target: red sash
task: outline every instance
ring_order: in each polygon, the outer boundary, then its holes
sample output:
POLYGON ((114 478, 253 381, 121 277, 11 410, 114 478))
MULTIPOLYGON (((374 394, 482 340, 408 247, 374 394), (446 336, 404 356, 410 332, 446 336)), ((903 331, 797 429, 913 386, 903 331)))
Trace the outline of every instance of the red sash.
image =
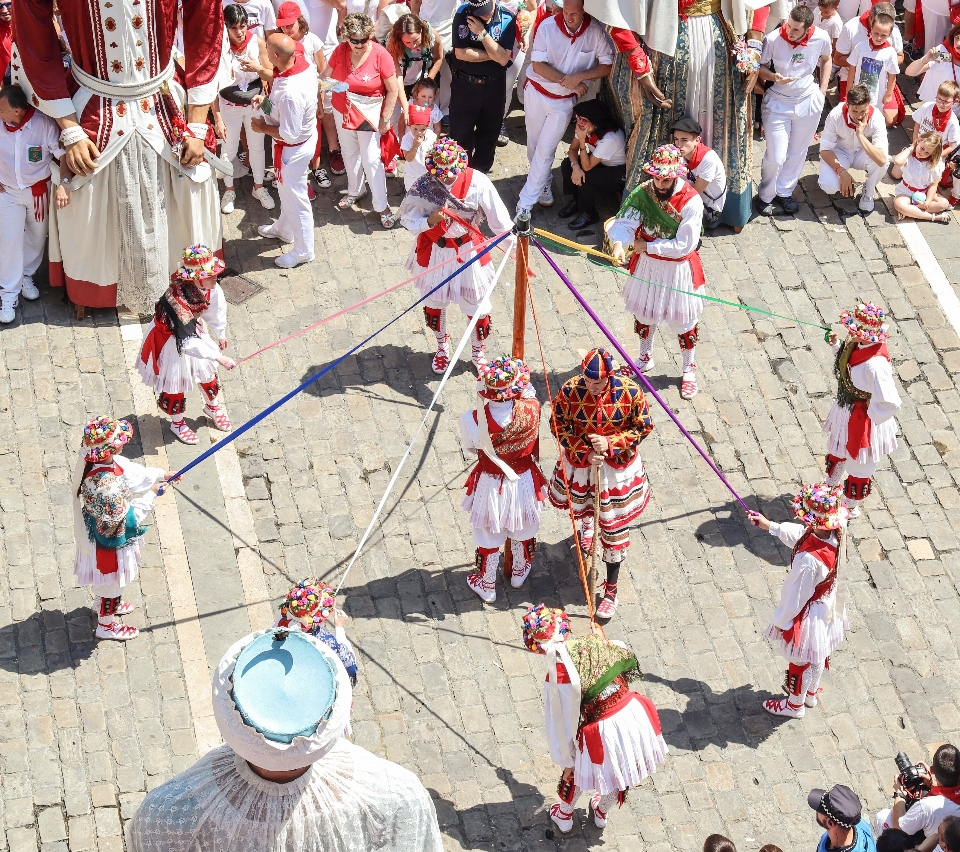
MULTIPOLYGON (((273 152, 275 179, 278 184, 282 184, 282 152, 285 147, 298 147, 306 142, 294 143, 288 143, 277 137, 274 141, 274 148, 273 152)), ((303 49, 301 45, 301 51, 296 56, 294 64, 286 70, 281 72, 275 66, 273 70, 275 78, 292 76, 308 70, 310 66, 303 55, 303 49)))
POLYGON ((141 349, 140 358, 141 362, 145 364, 149 364, 149 358, 153 356, 153 369, 155 375, 159 375, 159 358, 162 350, 167 341, 173 334, 165 324, 155 320, 153 325, 144 342, 141 349))
POLYGON ((576 92, 571 92, 565 95, 559 95, 549 91, 546 89, 539 83, 528 76, 525 79, 525 85, 530 84, 541 94, 548 98, 556 100, 563 100, 571 98, 578 98, 576 92))
POLYGON ((657 737, 663 734, 657 710, 650 700, 639 694, 626 689, 621 691, 622 695, 604 706, 602 713, 599 718, 580 726, 577 733, 578 748, 582 754, 585 746, 592 762, 596 765, 602 764, 605 756, 604 746, 599 731, 599 724, 602 719, 610 718, 625 707, 630 702, 634 700, 639 701, 643 707, 657 737))
MULTIPOLYGON (((445 236, 450 226, 450 222, 445 220, 418 235, 416 243, 416 256, 418 265, 425 267, 429 266, 431 254, 434 246, 445 236)), ((459 200, 463 200, 471 184, 473 172, 472 168, 466 168, 456 179, 449 189, 450 193, 459 200)), ((468 228, 468 234, 463 237, 455 239, 472 242, 475 249, 479 249, 484 240, 482 233, 475 229, 468 228)), ((488 251, 479 261, 481 265, 486 265, 490 260, 491 255, 488 251)), ((459 255, 459 244, 457 247, 459 255)))
POLYGON ((50 178, 48 177, 31 185, 31 189, 34 205, 34 214, 36 222, 44 222, 47 210, 49 206, 49 194, 50 178))
MULTIPOLYGON (((861 449, 870 448, 871 440, 872 422, 867 414, 868 408, 868 401, 861 400, 854 403, 848 423, 846 450, 851 459, 856 460, 861 449)), ((852 352, 848 363, 851 368, 866 362, 871 358, 877 356, 889 359, 888 351, 885 343, 881 342, 870 346, 856 349, 852 352)))
MULTIPOLYGON (((685 261, 689 262, 695 291, 701 288, 705 282, 705 278, 701 261, 698 252, 694 250, 685 256, 674 258, 657 255, 648 255, 654 260, 678 263, 685 261)), ((698 195, 695 188, 690 184, 685 182, 683 188, 671 198, 670 205, 679 213, 689 200, 698 195)), ((631 258, 628 270, 631 275, 634 273, 641 254, 635 252, 631 258)), ((655 239, 647 236, 642 230, 642 226, 637 229, 635 236, 639 236, 649 243, 655 239)))
MULTIPOLYGON (((529 432, 507 436, 507 443, 515 447, 519 441, 527 441, 524 445, 510 452, 504 452, 497 445, 497 440, 507 430, 495 421, 490 413, 489 408, 485 407, 488 429, 495 451, 500 459, 511 467, 518 476, 529 471, 532 477, 537 500, 546 500, 545 488, 547 481, 535 461, 539 456, 539 447, 538 428, 533 428, 533 423, 529 432)), ((504 473, 484 451, 480 449, 477 463, 471 471, 465 484, 467 495, 473 494, 482 474, 487 474, 498 477, 502 481, 504 473)), ((477 415, 475 410, 473 416, 475 423, 477 415)))
POLYGON ((797 628, 806 618, 812 604, 826 596, 832 589, 835 583, 837 575, 838 548, 815 535, 811 526, 804 534, 794 551, 794 555, 805 552, 810 553, 829 569, 826 578, 816 586, 811 597, 793 620, 791 627, 783 632, 783 637, 786 642, 792 644, 795 648, 799 647, 801 631, 797 628))

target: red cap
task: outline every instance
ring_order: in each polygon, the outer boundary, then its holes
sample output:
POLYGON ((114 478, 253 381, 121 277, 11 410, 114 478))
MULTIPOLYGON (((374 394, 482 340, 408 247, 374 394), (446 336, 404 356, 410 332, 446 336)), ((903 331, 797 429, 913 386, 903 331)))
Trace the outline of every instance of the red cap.
POLYGON ((294 24, 303 15, 298 3, 288 0, 282 4, 277 13, 277 23, 278 27, 286 26, 294 24))
POLYGON ((432 107, 410 104, 409 107, 409 123, 413 126, 429 126, 432 112, 432 107))

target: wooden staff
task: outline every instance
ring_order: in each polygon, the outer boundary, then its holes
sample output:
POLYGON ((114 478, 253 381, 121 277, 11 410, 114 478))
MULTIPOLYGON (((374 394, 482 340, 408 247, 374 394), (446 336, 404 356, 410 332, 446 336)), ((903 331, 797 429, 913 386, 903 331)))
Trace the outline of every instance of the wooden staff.
POLYGON ((590 562, 588 573, 588 589, 591 600, 595 603, 597 578, 597 554, 599 549, 601 492, 600 478, 602 469, 602 463, 593 467, 594 477, 594 486, 593 537, 591 545, 590 562))

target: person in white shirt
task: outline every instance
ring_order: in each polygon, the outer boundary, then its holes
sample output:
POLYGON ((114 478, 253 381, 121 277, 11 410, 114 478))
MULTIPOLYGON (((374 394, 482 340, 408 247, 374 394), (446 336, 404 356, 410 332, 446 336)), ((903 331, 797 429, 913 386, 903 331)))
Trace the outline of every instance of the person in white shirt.
POLYGON ((599 100, 589 100, 574 107, 576 125, 574 138, 561 165, 564 195, 572 196, 572 201, 558 212, 562 219, 578 214, 568 225, 571 230, 577 231, 601 220, 596 205, 597 195, 605 192, 616 196, 618 202, 623 194, 626 171, 626 138, 623 130, 619 128, 608 106, 599 100))
MULTIPOLYGON (((849 65, 847 60, 855 45, 868 39, 870 31, 878 15, 885 15, 895 22, 896 12, 892 4, 884 1, 876 3, 868 12, 861 13, 859 17, 848 19, 844 17, 843 2, 841 2, 840 13, 845 22, 836 43, 833 58, 834 65, 839 68, 839 94, 842 101, 847 94, 849 65)), ((892 45, 897 52, 898 62, 903 59, 903 39, 898 27, 894 24, 890 39, 892 45)))
MULTIPOLYGON (((452 51, 452 27, 454 14, 460 4, 460 0, 410 0, 409 4, 411 12, 430 25, 439 37, 445 55, 452 51)), ((449 115, 452 78, 450 64, 443 61, 438 81, 440 87, 437 100, 437 105, 445 119, 449 115)))
POLYGON ((552 206, 551 171, 557 148, 570 121, 574 105, 588 94, 589 82, 610 76, 614 59, 614 47, 603 26, 584 12, 583 0, 566 0, 560 13, 544 21, 537 29, 531 52, 531 64, 527 71, 524 103, 528 158, 530 163, 527 179, 520 193, 517 210, 529 212, 536 202, 545 207, 552 206))
MULTIPOLYGON (((40 298, 32 277, 42 261, 48 228, 47 212, 49 205, 51 173, 50 162, 64 153, 59 144, 60 129, 55 121, 32 107, 26 95, 19 86, 0 87, 0 118, 4 125, 0 138, 0 258, 0 323, 8 324, 14 322, 19 296, 31 301, 40 298)), ((56 200, 61 209, 69 203, 68 185, 71 177, 64 163, 61 167, 61 182, 57 187, 56 200)))
POLYGON ((425 156, 433 147, 437 140, 437 135, 431 127, 431 108, 410 104, 409 109, 409 123, 400 144, 401 150, 405 161, 404 182, 405 190, 409 190, 417 180, 426 173, 425 156))
POLYGON ((865 213, 873 211, 875 206, 874 197, 877 185, 884 175, 888 159, 888 145, 885 119, 870 103, 870 91, 864 86, 854 86, 848 92, 847 101, 836 106, 827 117, 820 141, 819 187, 828 195, 839 192, 843 197, 852 197, 856 187, 848 169, 853 168, 866 171, 866 178, 858 208, 865 213))
MULTIPOLYGON (((938 132, 943 140, 943 157, 945 164, 945 171, 939 187, 943 190, 951 189, 950 202, 952 207, 956 207, 960 200, 960 181, 954 179, 958 161, 954 158, 960 137, 960 124, 953 109, 960 97, 960 85, 951 80, 945 80, 939 85, 935 101, 925 103, 913 113, 914 127, 912 140, 915 144, 920 134, 927 132, 938 132)), ((891 173, 894 178, 900 178, 898 166, 891 173)))
POLYGON ((799 5, 793 8, 787 21, 777 30, 764 37, 759 78, 774 84, 766 89, 762 106, 762 118, 766 141, 766 148, 761 167, 761 180, 758 192, 758 208, 761 215, 772 216, 775 199, 786 214, 795 215, 800 206, 792 197, 819 123, 830 78, 832 45, 828 34, 813 26, 813 13, 807 6, 799 5), (813 73, 819 69, 819 86, 813 73), (773 70, 767 67, 772 62, 773 70))
POLYGON ((880 12, 875 17, 867 39, 853 46, 846 63, 853 71, 852 85, 866 85, 871 93, 873 105, 883 110, 888 126, 901 123, 905 113, 902 103, 902 97, 896 98, 896 77, 899 72, 898 55, 889 38, 895 22, 880 12))
MULTIPOLYGON (((252 99, 264 89, 256 70, 245 70, 251 64, 258 67, 267 63, 265 41, 249 28, 248 17, 245 7, 237 2, 224 7, 224 18, 229 38, 229 57, 232 75, 230 85, 221 89, 218 100, 220 116, 226 130, 221 155, 225 160, 236 163, 241 133, 246 132, 249 161, 254 181, 253 197, 259 201, 266 210, 274 209, 275 203, 264 185, 265 171, 265 155, 263 134, 254 133, 251 123, 256 112, 252 99)), ((221 211, 226 214, 234 213, 236 197, 233 175, 223 175, 225 190, 221 199, 221 211)))
MULTIPOLYGON (((941 44, 951 26, 951 20, 950 9, 953 4, 950 0, 922 0, 923 32, 914 32, 912 37, 914 45, 924 52, 941 44)), ((904 23, 909 32, 915 27, 916 17, 916 6, 917 0, 904 0, 904 23)))
POLYGON ((895 191, 894 208, 901 220, 905 217, 948 224, 953 219, 947 211, 950 205, 949 201, 938 194, 937 189, 944 170, 942 154, 942 137, 936 132, 919 134, 916 142, 894 157, 893 162, 900 169, 902 178, 895 191))
POLYGON ((726 174, 722 161, 717 153, 702 142, 702 129, 699 123, 693 118, 684 117, 674 124, 671 130, 673 143, 681 152, 688 168, 688 181, 694 184, 704 203, 704 227, 710 229, 718 226, 726 201, 726 174))
POLYGON ((831 46, 835 47, 842 31, 844 22, 839 13, 838 8, 840 0, 820 0, 814 15, 814 25, 827 33, 831 40, 831 46))
MULTIPOLYGON (((943 43, 931 49, 920 58, 912 62, 903 71, 908 76, 914 77, 922 75, 923 78, 918 89, 918 97, 925 102, 934 100, 940 83, 946 80, 960 83, 960 24, 951 28, 943 43)), ((960 104, 954 106, 955 113, 960 117, 960 104)))
MULTIPOLYGON (((268 0, 246 0, 246 2, 240 2, 247 14, 248 24, 248 29, 255 35, 265 39, 270 32, 276 29, 277 25, 274 5, 268 0)), ((223 7, 225 8, 237 0, 224 0, 223 7)))
POLYGON ((266 117, 253 119, 253 131, 269 134, 274 140, 274 166, 279 187, 281 215, 273 224, 258 226, 258 234, 293 244, 292 250, 276 258, 275 263, 283 269, 314 260, 314 217, 308 194, 308 170, 317 142, 318 78, 316 72, 302 55, 297 54, 295 41, 284 34, 273 34, 267 40, 268 58, 276 70, 270 96, 270 112, 266 117))

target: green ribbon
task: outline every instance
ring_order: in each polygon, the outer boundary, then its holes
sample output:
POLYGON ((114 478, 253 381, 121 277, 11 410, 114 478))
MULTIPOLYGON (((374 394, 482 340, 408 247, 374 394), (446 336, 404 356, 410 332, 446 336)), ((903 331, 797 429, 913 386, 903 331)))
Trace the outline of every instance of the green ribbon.
MULTIPOLYGON (((631 274, 626 270, 602 262, 586 255, 587 260, 591 263, 625 276, 630 277, 656 287, 675 292, 681 292, 708 301, 745 310, 780 319, 825 330, 824 340, 829 343, 829 337, 832 331, 831 327, 820 324, 782 315, 760 308, 711 296, 679 289, 647 280, 631 274)), ((573 251, 541 235, 540 239, 545 242, 549 242, 554 249, 559 249, 561 253, 567 253, 563 250, 573 251)))

